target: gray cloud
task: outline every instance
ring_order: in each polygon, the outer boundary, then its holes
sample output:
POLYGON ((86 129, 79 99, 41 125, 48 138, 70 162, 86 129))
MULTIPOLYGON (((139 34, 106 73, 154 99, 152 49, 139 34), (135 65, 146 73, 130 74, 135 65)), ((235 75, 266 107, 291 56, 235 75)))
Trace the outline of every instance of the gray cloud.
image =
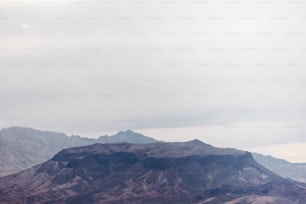
MULTIPOLYGON (((305 4, 294 4, 290 1, 261 3, 257 1, 239 1, 235 3, 224 1, 153 1, 129 1, 125 2, 111 1, 31 1, 21 0, 15 3, 10 1, 0 3, 0 96, 1 126, 18 125, 80 133, 110 131, 131 128, 135 129, 198 126, 227 125, 250 121, 285 121, 290 122, 306 120, 304 87, 306 83, 305 58, 306 47, 305 4)), ((286 142, 290 131, 279 140, 286 142)))

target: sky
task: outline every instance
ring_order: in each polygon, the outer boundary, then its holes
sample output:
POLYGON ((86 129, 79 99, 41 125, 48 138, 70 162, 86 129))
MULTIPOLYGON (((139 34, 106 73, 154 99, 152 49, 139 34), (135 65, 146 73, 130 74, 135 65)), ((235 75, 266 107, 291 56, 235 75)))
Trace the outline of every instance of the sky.
POLYGON ((306 77, 306 1, 295 0, 163 0, 0 0, 0 127, 21 126, 51 130, 90 137, 96 137, 121 130, 132 129, 164 141, 184 141, 196 138, 216 146, 232 147, 269 154, 293 161, 306 162, 306 97, 305 93, 306 77))

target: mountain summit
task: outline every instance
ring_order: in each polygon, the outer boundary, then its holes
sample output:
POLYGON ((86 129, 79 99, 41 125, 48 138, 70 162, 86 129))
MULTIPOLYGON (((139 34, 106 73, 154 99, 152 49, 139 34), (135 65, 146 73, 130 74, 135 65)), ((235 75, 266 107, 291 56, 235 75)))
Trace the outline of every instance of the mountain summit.
POLYGON ((103 136, 99 137, 97 141, 101 143, 112 143, 125 142, 137 144, 150 143, 158 142, 156 140, 150 137, 147 137, 139 133, 134 132, 131 130, 127 130, 125 131, 121 131, 114 135, 110 136, 103 136))
POLYGON ((250 153, 233 149, 216 148, 196 140, 190 142, 135 144, 126 143, 108 144, 96 144, 88 146, 65 149, 54 156, 51 160, 20 173, 0 178, 0 191, 1 203, 5 204, 14 203, 50 203, 74 203, 133 204, 143 203, 150 204, 167 204, 171 203, 182 204, 212 204, 227 203, 236 204, 240 203, 249 204, 261 203, 278 204, 304 204, 306 191, 300 184, 281 178, 255 162, 250 153))

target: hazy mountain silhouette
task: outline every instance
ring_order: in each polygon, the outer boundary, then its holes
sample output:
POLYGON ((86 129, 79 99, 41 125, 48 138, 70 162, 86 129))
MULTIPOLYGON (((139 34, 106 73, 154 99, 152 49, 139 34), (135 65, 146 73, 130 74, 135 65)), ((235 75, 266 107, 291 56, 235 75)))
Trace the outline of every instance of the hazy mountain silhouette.
POLYGON ((306 183, 306 163, 293 163, 286 161, 286 160, 260 154, 256 153, 252 153, 253 156, 256 161, 267 168, 281 176, 285 178, 289 178, 297 181, 306 183))
POLYGON ((126 131, 122 131, 112 136, 102 136, 97 139, 80 137, 81 136, 68 136, 62 133, 36 130, 31 128, 17 127, 11 127, 11 128, 0 129, 0 176, 16 173, 48 160, 58 152, 63 149, 73 147, 81 146, 98 143, 109 143, 122 141, 134 143, 143 143, 156 142, 154 139, 141 135, 130 130, 126 131))
POLYGON ((156 142, 158 141, 150 137, 145 136, 139 133, 136 133, 130 130, 126 130, 128 131, 121 131, 114 135, 110 136, 102 136, 97 139, 97 142, 104 143, 112 143, 125 142, 137 144, 152 143, 156 142))
POLYGON ((126 203, 167 204, 171 203, 182 204, 191 203, 204 204, 229 203, 233 204, 238 203, 251 204, 249 203, 292 204, 305 203, 304 199, 306 194, 305 188, 298 183, 284 179, 264 168, 255 161, 250 153, 238 150, 217 148, 203 143, 197 140, 183 143, 161 143, 139 144, 120 143, 114 144, 97 144, 88 146, 66 149, 55 155, 51 160, 20 173, 0 178, 0 191, 1 203, 5 204, 10 203, 74 203, 93 203, 116 204, 126 203))

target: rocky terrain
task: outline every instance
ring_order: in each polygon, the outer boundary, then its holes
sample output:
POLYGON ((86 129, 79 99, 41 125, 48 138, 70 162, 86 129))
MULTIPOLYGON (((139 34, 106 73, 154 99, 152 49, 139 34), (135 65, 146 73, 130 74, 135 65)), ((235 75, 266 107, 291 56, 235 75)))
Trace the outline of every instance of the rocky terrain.
POLYGON ((232 149, 217 148, 196 140, 184 143, 161 143, 139 144, 120 143, 114 144, 96 144, 88 146, 66 149, 58 153, 50 160, 20 173, 0 178, 0 198, 2 204, 21 203, 29 203, 33 204, 44 203, 82 203, 86 204, 93 203, 117 204, 128 203, 167 204, 171 203, 182 204, 194 203, 201 204, 214 204, 218 203, 235 204, 256 204, 260 203, 273 204, 306 204, 306 191, 302 184, 282 178, 263 167, 255 161, 250 153, 232 149))

